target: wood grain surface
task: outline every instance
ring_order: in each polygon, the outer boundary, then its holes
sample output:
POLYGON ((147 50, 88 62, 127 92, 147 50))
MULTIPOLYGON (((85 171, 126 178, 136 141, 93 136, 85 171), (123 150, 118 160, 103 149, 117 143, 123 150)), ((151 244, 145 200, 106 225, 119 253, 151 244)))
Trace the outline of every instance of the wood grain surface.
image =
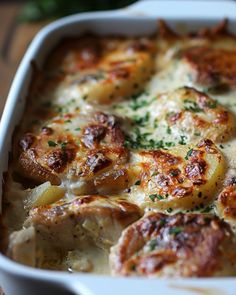
POLYGON ((18 17, 22 4, 10 3, 11 4, 5 3, 0 4, 0 67, 0 118, 2 113, 9 90, 12 81, 15 73, 20 62, 28 46, 32 40, 35 35, 44 24, 45 26, 45 22, 29 24, 21 23, 18 21, 18 17))
MULTIPOLYGON (((0 119, 4 107, 11 83, 13 79, 18 66, 28 46, 32 40, 35 35, 44 24, 45 26, 45 22, 40 23, 28 24, 24 24, 19 22, 17 18, 22 4, 10 3, 5 2, 0 4, 0 68, 0 119)), ((0 295, 4 295, 3 292, 0 286, 0 295)))

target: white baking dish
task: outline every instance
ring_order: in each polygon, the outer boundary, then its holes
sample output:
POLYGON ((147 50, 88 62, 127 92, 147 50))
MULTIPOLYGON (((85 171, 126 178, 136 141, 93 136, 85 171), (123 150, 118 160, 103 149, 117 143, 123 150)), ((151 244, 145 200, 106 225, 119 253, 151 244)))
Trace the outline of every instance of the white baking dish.
MULTIPOLYGON (((189 29, 193 30, 203 26, 209 26, 227 16, 230 20, 230 29, 236 30, 236 3, 228 1, 142 1, 125 9, 115 11, 79 14, 64 18, 49 25, 39 32, 30 46, 21 63, 12 85, 1 121, 0 132, 0 174, 7 170, 8 155, 11 145, 12 134, 22 115, 24 108, 25 100, 32 73, 30 63, 33 59, 40 66, 48 53, 63 36, 76 35, 88 30, 101 34, 114 34, 139 35, 150 34, 156 30, 156 20, 161 17, 177 29, 180 23, 185 23, 189 29)), ((99 276, 80 274, 69 274, 61 272, 38 270, 18 264, 0 254, 0 283, 7 295, 23 295, 32 294, 36 295, 61 294, 79 294, 83 295, 90 294, 102 295, 109 294, 133 294, 140 295, 147 294, 184 295, 188 294, 229 295, 236 294, 236 278, 200 279, 181 279, 177 280, 163 279, 123 278, 113 278, 105 276, 99 276)))

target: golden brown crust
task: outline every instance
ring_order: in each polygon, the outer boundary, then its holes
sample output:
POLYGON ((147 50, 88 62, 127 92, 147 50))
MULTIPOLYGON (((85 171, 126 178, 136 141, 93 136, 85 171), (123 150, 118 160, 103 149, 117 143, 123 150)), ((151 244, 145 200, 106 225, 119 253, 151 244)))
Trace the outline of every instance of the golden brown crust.
POLYGON ((161 19, 157 37, 143 37, 97 36, 90 34, 63 40, 50 54, 42 71, 34 67, 34 81, 30 89, 30 101, 19 129, 14 137, 13 158, 8 171, 9 178, 4 189, 4 223, 1 228, 7 225, 10 234, 4 233, 4 237, 9 240, 8 253, 12 259, 27 264, 25 257, 32 252, 32 265, 44 268, 64 269, 73 264, 77 264, 77 271, 96 271, 101 268, 100 253, 107 255, 113 245, 110 259, 113 272, 120 275, 163 276, 175 276, 192 277, 218 275, 218 271, 225 275, 236 269, 233 257, 235 253, 231 232, 226 224, 213 215, 185 214, 191 212, 210 212, 216 203, 218 214, 234 227, 236 218, 235 181, 225 184, 215 204, 215 199, 220 189, 229 165, 235 167, 235 159, 229 159, 235 148, 233 138, 236 128, 234 115, 226 107, 233 97, 236 71, 234 59, 236 40, 227 30, 227 20, 214 27, 200 30, 196 33, 183 35, 177 34, 161 19), (33 242, 25 246, 31 233, 33 242), (85 268, 83 262, 88 256, 90 260, 85 268), (144 209, 150 213, 141 219, 144 209), (159 211, 175 215, 162 215, 159 211), (224 254, 232 259, 229 263, 224 254), (123 230, 123 235, 117 244, 123 230))
POLYGON ((115 274, 124 275, 158 276, 161 275, 190 277, 195 276, 199 277, 210 276, 219 268, 219 262, 222 254, 221 246, 225 240, 229 239, 231 234, 227 225, 215 217, 210 215, 196 214, 178 214, 170 216, 159 213, 150 213, 126 229, 122 235, 117 245, 112 248, 110 258, 112 269, 115 274))
POLYGON ((130 198, 141 206, 146 207, 157 208, 160 210, 186 209, 203 208, 205 204, 211 202, 214 197, 217 187, 222 177, 222 173, 224 170, 224 160, 221 154, 211 140, 207 139, 203 139, 196 146, 187 146, 167 150, 141 151, 137 153, 136 169, 140 172, 136 176, 139 181, 139 185, 132 187, 130 198))
POLYGON ((235 176, 233 176, 226 180, 225 184, 222 190, 217 198, 216 204, 217 212, 221 218, 222 218, 231 224, 235 227, 236 223, 236 180, 235 176))
POLYGON ((195 141, 200 136, 206 138, 210 137, 215 142, 227 141, 234 133, 236 125, 233 114, 215 100, 205 93, 191 87, 182 87, 170 92, 162 94, 156 99, 162 104, 163 110, 163 115, 169 126, 171 127, 180 133, 182 129, 188 131, 188 140, 191 142, 195 141), (170 111, 169 108, 170 104, 175 105, 175 109, 170 111))
POLYGON ((93 177, 100 176, 100 181, 106 182, 105 175, 101 178, 100 173, 111 171, 107 177, 111 177, 114 173, 113 169, 117 166, 117 171, 121 170, 117 165, 125 164, 128 158, 128 153, 126 148, 124 148, 124 134, 121 128, 121 122, 117 117, 100 112, 95 112, 88 118, 83 117, 83 115, 74 114, 70 114, 69 122, 77 127, 75 131, 71 130, 64 131, 65 127, 65 123, 68 119, 68 115, 62 119, 55 118, 49 126, 43 126, 39 132, 34 134, 30 133, 26 133, 20 138, 19 143, 21 150, 20 156, 16 155, 19 165, 18 172, 22 175, 32 179, 38 183, 49 181, 53 184, 59 185, 62 178, 73 177, 74 179, 83 180, 87 179, 89 182, 93 177))
POLYGON ((191 66, 195 70, 197 74, 197 83, 208 85, 206 84, 214 85, 223 84, 236 85, 236 51, 234 50, 195 46, 197 47, 191 47, 183 51, 182 56, 191 66))

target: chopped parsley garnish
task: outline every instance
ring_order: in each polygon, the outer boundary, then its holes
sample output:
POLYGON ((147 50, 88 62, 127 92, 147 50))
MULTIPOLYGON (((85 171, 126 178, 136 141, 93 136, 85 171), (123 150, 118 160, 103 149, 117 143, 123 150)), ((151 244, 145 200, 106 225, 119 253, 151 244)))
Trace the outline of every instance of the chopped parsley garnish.
POLYGON ((88 95, 83 95, 82 99, 85 100, 88 98, 88 95))
POLYGON ((69 119, 65 121, 65 123, 69 123, 73 122, 69 119))
POLYGON ((184 110, 197 113, 197 112, 201 112, 203 111, 195 101, 189 100, 185 99, 187 100, 184 100, 184 105, 185 103, 184 110))
POLYGON ((69 113, 69 109, 65 106, 56 106, 56 111, 61 114, 69 113))
POLYGON ((186 145, 186 141, 187 137, 183 135, 179 137, 181 138, 180 139, 178 143, 182 145, 186 145))
POLYGON ((167 220, 163 218, 159 220, 161 221, 159 222, 161 226, 165 225, 167 221, 165 221, 167 220))
POLYGON ((219 145, 221 149, 224 149, 224 146, 221 144, 219 145))
POLYGON ((57 146, 57 143, 53 141, 49 140, 48 142, 48 146, 53 147, 57 146))
POLYGON ((205 106, 209 108, 213 109, 217 107, 217 101, 210 101, 206 103, 205 106))
POLYGON ((132 264, 130 268, 133 272, 134 271, 136 270, 136 265, 134 264, 132 264))
POLYGON ((68 143, 66 142, 62 142, 61 145, 61 149, 65 149, 68 143))
POLYGON ((166 132, 168 133, 166 134, 171 134, 171 129, 168 125, 166 132))
POLYGON ((150 251, 152 251, 156 248, 157 244, 158 244, 156 239, 154 239, 150 241, 149 244, 150 251))
POLYGON ((149 196, 149 197, 152 201, 153 202, 156 200, 154 199, 161 200, 165 198, 161 195, 157 194, 152 194, 150 195, 149 196))
POLYGON ((174 210, 172 208, 168 208, 167 211, 169 213, 170 213, 174 210))
POLYGON ((178 169, 174 169, 170 171, 170 175, 174 177, 179 175, 180 171, 178 169))
POLYGON ((148 122, 150 118, 150 114, 151 113, 147 112, 144 117, 134 116, 133 119, 135 123, 136 124, 140 126, 145 126, 148 122))
POLYGON ((150 133, 141 133, 139 129, 137 128, 135 131, 135 138, 133 138, 130 136, 126 135, 124 146, 128 148, 139 149, 166 149, 167 147, 171 147, 175 145, 174 142, 165 142, 162 140, 156 141, 152 139, 150 139, 146 138, 152 134, 150 133))
POLYGON ((135 183, 135 185, 140 185, 141 183, 140 179, 139 181, 138 179, 135 183))
POLYGON ((182 228, 178 227, 173 227, 169 229, 169 234, 176 235, 182 232, 182 228))
POLYGON ((175 146, 175 143, 173 142, 166 142, 164 143, 166 147, 171 147, 175 146))
POLYGON ((76 130, 74 131, 80 131, 82 129, 79 127, 74 129, 76 130))
POLYGON ((187 153, 185 157, 185 158, 187 161, 189 157, 191 157, 193 151, 192 147, 187 153))
POLYGON ((207 206, 203 211, 202 209, 202 213, 208 213, 212 211, 213 210, 213 206, 207 206))
POLYGON ((156 100, 156 97, 154 97, 150 100, 141 100, 137 98, 141 95, 142 95, 142 93, 134 96, 132 96, 133 101, 132 99, 132 101, 130 105, 129 105, 131 109, 135 111, 141 108, 149 105, 154 101, 156 100))
POLYGON ((158 126, 158 120, 156 118, 154 121, 154 128, 157 128, 158 126))

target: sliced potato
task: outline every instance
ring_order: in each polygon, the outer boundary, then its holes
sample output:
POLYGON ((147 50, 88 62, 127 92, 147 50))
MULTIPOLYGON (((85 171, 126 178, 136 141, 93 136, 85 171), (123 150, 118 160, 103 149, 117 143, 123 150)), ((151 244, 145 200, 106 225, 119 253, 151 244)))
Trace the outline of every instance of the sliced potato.
POLYGON ((53 185, 48 181, 40 185, 29 191, 26 202, 26 207, 30 208, 44 205, 48 205, 60 200, 64 195, 65 194, 65 190, 64 188, 53 185))
POLYGON ((203 140, 196 146, 191 145, 181 146, 167 151, 163 150, 139 152, 136 156, 136 167, 140 166, 139 185, 133 185, 130 196, 131 200, 143 207, 150 207, 171 212, 177 209, 201 209, 215 197, 216 190, 224 173, 225 166, 225 162, 222 155, 210 140, 203 140))
POLYGON ((225 220, 229 223, 234 227, 236 226, 236 185, 235 183, 231 183, 223 189, 218 197, 217 201, 215 202, 216 206, 216 210, 219 216, 225 220))
POLYGON ((114 99, 125 97, 136 93, 142 90, 144 83, 150 76, 153 69, 154 62, 150 54, 145 53, 141 53, 135 53, 131 56, 130 54, 126 55, 118 55, 117 57, 120 63, 120 66, 111 66, 110 64, 115 63, 115 59, 111 60, 107 59, 107 68, 104 72, 104 78, 95 82, 93 81, 79 86, 87 102, 88 101, 91 103, 109 103, 114 102, 114 99))

